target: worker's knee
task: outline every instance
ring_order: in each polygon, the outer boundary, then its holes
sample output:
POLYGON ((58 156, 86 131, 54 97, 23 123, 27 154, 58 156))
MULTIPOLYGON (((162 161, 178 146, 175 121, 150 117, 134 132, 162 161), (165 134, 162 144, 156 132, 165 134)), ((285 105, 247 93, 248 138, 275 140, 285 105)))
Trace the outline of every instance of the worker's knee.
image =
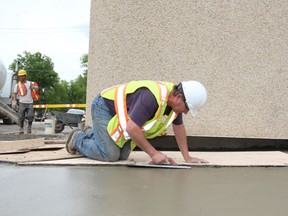
POLYGON ((32 124, 34 116, 28 116, 27 118, 28 122, 32 124))
POLYGON ((113 155, 109 155, 109 157, 107 158, 109 162, 115 162, 119 160, 120 158, 120 154, 115 155, 114 153, 113 155))

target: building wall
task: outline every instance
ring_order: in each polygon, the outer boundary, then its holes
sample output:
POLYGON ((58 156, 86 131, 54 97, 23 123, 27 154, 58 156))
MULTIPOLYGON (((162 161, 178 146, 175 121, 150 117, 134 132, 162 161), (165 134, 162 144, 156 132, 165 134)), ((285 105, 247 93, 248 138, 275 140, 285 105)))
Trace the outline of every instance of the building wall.
POLYGON ((288 0, 255 0, 251 1, 235 0, 212 1, 182 0, 91 0, 91 6, 90 41, 87 104, 87 112, 90 113, 90 106, 93 99, 101 90, 112 85, 136 79, 151 79, 167 81, 171 81, 177 84, 183 80, 198 80, 206 86, 208 93, 208 100, 195 119, 190 114, 184 117, 188 135, 198 136, 275 138, 288 139, 288 36, 288 0))

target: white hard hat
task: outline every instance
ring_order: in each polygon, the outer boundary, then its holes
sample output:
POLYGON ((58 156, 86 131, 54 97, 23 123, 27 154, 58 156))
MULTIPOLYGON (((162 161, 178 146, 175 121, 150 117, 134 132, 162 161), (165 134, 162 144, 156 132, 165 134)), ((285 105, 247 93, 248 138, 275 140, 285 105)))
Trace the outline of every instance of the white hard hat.
POLYGON ((186 102, 193 117, 195 117, 197 109, 198 109, 204 105, 207 99, 207 93, 205 88, 200 82, 191 80, 193 81, 183 81, 181 82, 184 95, 184 99, 186 102))

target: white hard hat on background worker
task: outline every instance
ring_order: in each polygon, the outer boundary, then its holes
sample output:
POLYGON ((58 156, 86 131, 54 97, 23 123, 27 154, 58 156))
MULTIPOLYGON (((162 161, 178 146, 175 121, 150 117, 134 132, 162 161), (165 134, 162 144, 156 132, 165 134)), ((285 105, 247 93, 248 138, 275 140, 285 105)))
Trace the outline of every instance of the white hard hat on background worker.
POLYGON ((180 90, 181 91, 182 89, 184 96, 184 101, 186 102, 193 117, 197 116, 196 115, 197 110, 202 107, 205 103, 207 99, 207 93, 205 88, 201 83, 197 81, 192 80, 190 81, 183 81, 179 84, 180 90))

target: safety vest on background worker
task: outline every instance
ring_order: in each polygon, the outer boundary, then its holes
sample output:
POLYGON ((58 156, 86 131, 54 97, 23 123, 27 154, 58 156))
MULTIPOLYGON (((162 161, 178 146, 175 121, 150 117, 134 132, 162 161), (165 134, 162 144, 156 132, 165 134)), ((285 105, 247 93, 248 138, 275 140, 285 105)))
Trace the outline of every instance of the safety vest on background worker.
POLYGON ((30 85, 32 85, 32 87, 31 91, 32 97, 34 102, 38 101, 40 99, 40 95, 39 86, 37 82, 32 81, 30 85))
MULTIPOLYGON (((142 128, 143 133, 147 139, 151 139, 161 134, 172 122, 178 115, 172 110, 167 117, 163 118, 165 110, 167 106, 167 102, 169 94, 173 88, 174 83, 153 81, 147 80, 142 81, 132 81, 124 84, 118 85, 102 91, 101 96, 107 99, 114 100, 116 115, 108 122, 107 130, 113 140, 119 147, 123 147, 123 146, 130 138, 128 133, 126 129, 129 118, 126 105, 126 96, 134 92, 138 89, 144 87, 148 88, 152 92, 155 97, 158 104, 158 108, 153 118, 145 123, 142 128)), ((135 148, 136 144, 131 140, 131 149, 135 148)))
MULTIPOLYGON (((34 81, 30 82, 31 93, 33 100, 34 101, 38 101, 40 99, 40 95, 39 86, 37 82, 32 82, 34 81)), ((27 89, 25 84, 20 81, 19 81, 17 85, 18 88, 17 89, 18 95, 23 96, 25 96, 27 93, 27 89)))

